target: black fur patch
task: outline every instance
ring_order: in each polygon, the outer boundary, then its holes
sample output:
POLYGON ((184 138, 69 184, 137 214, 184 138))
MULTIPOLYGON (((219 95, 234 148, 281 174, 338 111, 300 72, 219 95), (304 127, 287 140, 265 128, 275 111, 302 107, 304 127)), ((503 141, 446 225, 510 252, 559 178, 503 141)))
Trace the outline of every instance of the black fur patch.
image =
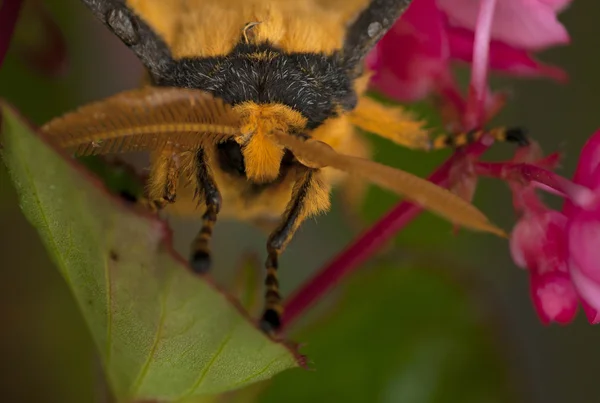
POLYGON ((240 43, 226 56, 203 58, 188 58, 176 60, 168 73, 155 78, 156 85, 201 89, 212 93, 233 106, 248 100, 258 103, 282 103, 301 113, 308 120, 307 129, 315 129, 328 118, 336 115, 336 109, 340 107, 345 110, 351 110, 356 106, 357 98, 352 86, 352 81, 341 64, 337 55, 329 55, 314 53, 284 53, 267 43, 256 45, 240 43))
MULTIPOLYGON (((220 169, 224 172, 234 176, 245 178, 246 176, 245 162, 240 145, 236 142, 232 140, 228 140, 217 145, 217 157, 220 169)), ((262 183, 249 183, 244 191, 245 197, 250 198, 259 195, 262 191, 271 186, 282 181, 292 167, 300 165, 290 150, 286 150, 282 158, 279 174, 272 182, 262 183)))
POLYGON ((244 177, 246 176, 245 163, 241 148, 239 144, 232 140, 228 140, 217 145, 217 155, 220 167, 223 171, 233 175, 238 175, 244 177))

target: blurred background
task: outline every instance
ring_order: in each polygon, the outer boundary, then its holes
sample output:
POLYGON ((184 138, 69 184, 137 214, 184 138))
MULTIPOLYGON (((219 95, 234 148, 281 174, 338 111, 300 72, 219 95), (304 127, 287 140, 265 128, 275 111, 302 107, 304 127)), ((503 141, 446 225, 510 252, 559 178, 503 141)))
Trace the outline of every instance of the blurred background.
MULTIPOLYGON (((308 344, 304 350, 316 371, 290 370, 254 390, 259 401, 366 401, 416 403, 441 402, 526 402, 531 403, 600 402, 597 385, 600 366, 600 329, 589 325, 581 311, 573 325, 541 325, 530 302, 527 273, 517 268, 510 259, 507 242, 496 237, 461 231, 453 237, 450 224, 424 213, 387 248, 300 321, 291 331, 292 339, 308 344)), ((4 167, 0 165, 0 315, 3 325, 0 334, 0 389, 6 402, 98 402, 102 401, 102 379, 91 338, 68 288, 48 257, 35 232, 23 218, 4 167)), ((589 135, 599 127, 600 83, 600 24, 600 2, 577 0, 560 17, 572 36, 572 46, 554 49, 540 56, 546 61, 564 67, 571 77, 567 86, 551 82, 494 78, 495 87, 512 90, 512 98, 495 123, 526 126, 547 152, 559 150, 564 156, 561 174, 571 176, 580 149, 589 135)), ((0 96, 13 104, 36 125, 79 105, 138 85, 142 71, 139 62, 76 0, 48 0, 43 3, 66 37, 69 66, 62 77, 49 79, 25 67, 14 45, 0 71, 0 96)), ((332 213, 306 223, 281 260, 282 291, 287 295, 345 246, 356 233, 341 213, 336 194, 332 213)), ((215 278, 227 287, 241 257, 249 251, 264 256, 266 235, 246 225, 222 220, 215 231, 215 278)), ((450 154, 443 152, 426 155, 392 146, 372 137, 376 159, 425 176, 450 154)), ((482 180, 474 203, 508 231, 515 221, 509 192, 503 182, 482 180)), ((395 197, 375 188, 370 190, 361 215, 371 223, 397 202, 395 197)), ((189 243, 199 227, 199 220, 168 219, 175 233, 176 248, 186 257, 189 243)), ((35 20, 21 19, 15 36, 24 42, 41 40, 35 20)), ((510 157, 512 147, 500 144, 489 153, 490 160, 510 157)), ((426 104, 416 107, 422 114, 432 113, 426 104)))

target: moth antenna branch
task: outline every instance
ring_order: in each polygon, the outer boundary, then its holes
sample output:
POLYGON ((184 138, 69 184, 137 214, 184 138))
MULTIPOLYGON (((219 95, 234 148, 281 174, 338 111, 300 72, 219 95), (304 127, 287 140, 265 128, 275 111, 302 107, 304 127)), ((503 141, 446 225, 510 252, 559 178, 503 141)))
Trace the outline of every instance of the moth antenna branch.
POLYGON ((59 147, 69 149, 77 156, 139 151, 156 151, 166 147, 180 151, 193 150, 221 142, 239 133, 239 116, 230 106, 206 92, 188 89, 148 86, 142 88, 123 92, 103 100, 91 103, 50 121, 41 128, 59 147))

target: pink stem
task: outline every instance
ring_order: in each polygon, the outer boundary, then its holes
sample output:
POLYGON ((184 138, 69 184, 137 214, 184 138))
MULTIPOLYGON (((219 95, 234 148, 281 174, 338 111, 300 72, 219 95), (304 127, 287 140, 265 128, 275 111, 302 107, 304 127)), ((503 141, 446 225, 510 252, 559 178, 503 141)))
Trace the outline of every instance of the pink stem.
POLYGON ((1 66, 8 51, 16 23, 22 6, 23 0, 5 0, 0 3, 0 66, 1 66))
POLYGON ((496 0, 481 0, 475 31, 474 48, 473 55, 471 79, 466 110, 464 117, 464 124, 467 129, 471 129, 480 127, 484 124, 485 117, 487 86, 487 80, 490 38, 496 4, 496 0))
MULTIPOLYGON (((317 273, 296 291, 286 302, 283 317, 283 327, 288 327, 310 307, 331 289, 337 285, 342 278, 355 271, 365 261, 384 245, 423 210, 422 208, 407 202, 401 202, 393 208, 376 223, 327 264, 317 273)), ((468 146, 465 150, 459 150, 433 173, 429 178, 430 181, 441 186, 447 186, 450 169, 457 159, 462 158, 467 155, 478 157, 488 149, 490 142, 487 138, 479 142, 468 146)))

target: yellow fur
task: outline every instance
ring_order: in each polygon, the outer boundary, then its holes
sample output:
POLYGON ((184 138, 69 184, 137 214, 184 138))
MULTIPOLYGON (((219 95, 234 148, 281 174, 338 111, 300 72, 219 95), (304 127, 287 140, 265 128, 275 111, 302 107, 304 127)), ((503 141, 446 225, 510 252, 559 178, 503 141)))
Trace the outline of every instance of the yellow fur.
POLYGON ((281 162, 284 152, 283 148, 270 137, 270 133, 275 130, 287 132, 295 132, 303 129, 306 125, 306 120, 301 114, 282 104, 257 104, 253 102, 245 102, 233 108, 240 114, 242 123, 241 128, 242 136, 237 140, 242 147, 242 151, 246 165, 246 175, 248 180, 258 183, 266 183, 275 180, 279 174, 281 162))
MULTIPOLYGON (((243 38, 254 43, 267 40, 285 52, 319 52, 330 53, 341 48, 347 25, 368 2, 368 0, 218 0, 127 0, 127 4, 131 7, 161 35, 170 48, 175 58, 225 55, 243 38)), ((239 140, 246 163, 248 180, 266 183, 276 179, 279 171, 283 150, 269 138, 269 131, 275 129, 287 131, 302 130, 307 122, 300 114, 283 105, 259 105, 249 102, 235 107, 243 116, 242 132, 247 136, 239 140)), ((250 199, 246 195, 246 179, 233 178, 217 169, 214 150, 206 151, 224 201, 222 215, 231 215, 248 220, 278 220, 290 199, 297 175, 292 174, 250 199)), ((335 118, 331 118, 310 134, 314 138, 327 143, 340 152, 365 157, 370 155, 365 143, 358 138, 347 113, 335 118)), ((324 183, 320 196, 312 198, 307 209, 307 216, 329 209, 328 187, 343 181, 347 174, 325 167, 318 179, 324 183)), ((196 202, 192 200, 194 187, 189 185, 194 174, 191 159, 183 164, 186 173, 178 193, 178 202, 168 207, 171 212, 186 214, 197 210, 196 202)), ((358 95, 364 94, 370 76, 366 74, 354 83, 358 95)), ((275 55, 266 52, 250 56, 258 59, 267 59, 275 55)), ((157 184, 152 188, 157 195, 163 187, 157 184)))
POLYGON ((341 2, 337 0, 334 6, 329 1, 285 0, 211 0, 127 0, 127 4, 133 9, 161 35, 169 46, 175 58, 180 58, 192 56, 201 57, 224 55, 230 52, 240 39, 244 28, 248 22, 259 22, 252 29, 251 41, 269 41, 286 52, 319 52, 330 53, 341 47, 347 23, 367 4, 367 0, 350 0, 341 2))
MULTIPOLYGON (((209 148, 206 152, 211 171, 222 195, 223 203, 220 216, 234 218, 244 221, 260 223, 262 227, 269 228, 278 224, 292 196, 292 190, 300 174, 295 168, 285 178, 268 186, 259 193, 248 196, 251 185, 246 178, 229 175, 218 168, 215 149, 209 148)), ((367 158, 371 155, 367 142, 355 131, 346 114, 338 118, 329 119, 315 131, 308 134, 329 144, 341 153, 367 158)), ((346 173, 327 167, 321 169, 317 179, 313 179, 319 186, 309 198, 302 219, 330 210, 329 194, 331 187, 340 184, 364 189, 365 185, 362 180, 353 178, 348 182, 346 173)), ((181 159, 185 169, 178 189, 177 202, 167 207, 166 211, 173 214, 185 216, 196 215, 204 209, 204 205, 193 198, 197 185, 191 180, 193 169, 192 159, 181 159)), ((354 207, 360 204, 361 196, 354 191, 350 202, 354 207)))
MULTIPOLYGON (((182 153, 170 148, 166 147, 151 154, 151 169, 146 187, 146 191, 149 199, 157 202, 165 197, 167 193, 176 194, 176 188, 166 189, 171 184, 176 187, 177 182, 172 178, 179 178, 181 174, 182 153)), ((192 154, 189 152, 185 152, 183 156, 192 154)))
MULTIPOLYGON (((162 36, 176 58, 227 55, 240 40, 255 43, 268 41, 286 53, 299 52, 317 52, 330 53, 341 48, 348 23, 368 4, 368 0, 127 0, 127 4, 132 8, 162 36)), ((246 167, 246 179, 227 174, 219 168, 215 149, 205 149, 208 164, 221 193, 223 201, 221 216, 232 216, 239 219, 264 223, 278 223, 287 207, 295 184, 302 173, 293 168, 284 178, 278 178, 284 150, 270 138, 270 131, 303 132, 307 121, 301 114, 282 104, 260 104, 246 102, 235 107, 242 117, 241 136, 235 140, 241 145, 246 167), (253 194, 251 182, 271 184, 260 192, 253 194)), ((402 144, 416 144, 424 139, 425 133, 420 124, 407 120, 405 115, 377 104, 364 97, 371 74, 367 73, 355 81, 354 87, 359 97, 358 109, 349 114, 340 110, 338 116, 328 119, 309 135, 332 146, 337 152, 368 158, 371 153, 366 143, 356 132, 355 125, 402 144)), ((357 206, 360 199, 358 191, 366 186, 358 180, 348 180, 346 173, 324 167, 313 181, 318 184, 302 214, 302 219, 329 209, 329 187, 348 182, 352 200, 348 202, 357 206)), ((179 155, 179 168, 183 173, 178 189, 177 202, 167 207, 171 213, 188 215, 203 210, 193 198, 196 186, 194 160, 190 155, 179 155)), ((149 185, 152 195, 158 195, 164 188, 164 173, 149 185)), ((248 56, 258 60, 265 60, 277 56, 272 52, 261 52, 248 56)), ((168 165, 168 161, 161 160, 161 167, 168 165)))

